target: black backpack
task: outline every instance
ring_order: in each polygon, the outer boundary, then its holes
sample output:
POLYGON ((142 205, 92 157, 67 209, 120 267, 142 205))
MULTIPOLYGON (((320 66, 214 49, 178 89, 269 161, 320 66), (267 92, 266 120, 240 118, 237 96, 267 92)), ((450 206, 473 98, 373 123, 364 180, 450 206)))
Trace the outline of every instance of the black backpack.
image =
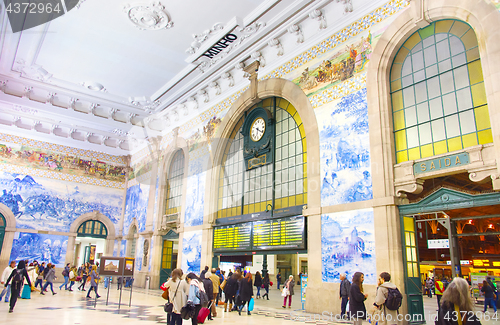
POLYGON ((199 290, 199 295, 200 303, 202 308, 206 308, 208 306, 209 302, 208 296, 207 295, 205 291, 199 290))
POLYGON ((15 289, 19 289, 20 285, 22 284, 23 278, 24 269, 16 269, 15 271, 14 269, 14 274, 12 280, 12 285, 15 289))
POLYGON ((397 310, 401 307, 402 303, 403 296, 397 288, 387 288, 388 292, 386 300, 384 305, 387 309, 392 310, 397 310))

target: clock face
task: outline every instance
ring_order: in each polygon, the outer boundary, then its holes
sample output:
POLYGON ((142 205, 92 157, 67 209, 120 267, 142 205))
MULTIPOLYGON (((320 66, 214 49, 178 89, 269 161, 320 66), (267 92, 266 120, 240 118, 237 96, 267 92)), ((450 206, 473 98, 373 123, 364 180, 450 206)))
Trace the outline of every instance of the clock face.
POLYGON ((255 119, 251 126, 250 131, 250 137, 252 141, 256 142, 260 140, 263 136, 265 132, 266 128, 266 124, 263 118, 259 117, 260 118, 255 119))

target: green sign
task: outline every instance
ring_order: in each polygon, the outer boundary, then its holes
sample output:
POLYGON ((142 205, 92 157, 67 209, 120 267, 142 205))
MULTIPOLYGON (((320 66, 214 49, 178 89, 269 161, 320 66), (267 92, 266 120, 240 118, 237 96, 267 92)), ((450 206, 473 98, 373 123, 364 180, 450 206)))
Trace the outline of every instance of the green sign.
POLYGON ((443 157, 430 159, 425 161, 416 162, 413 167, 414 167, 414 174, 426 173, 445 169, 452 168, 469 164, 469 154, 465 152, 466 153, 462 153, 443 157))

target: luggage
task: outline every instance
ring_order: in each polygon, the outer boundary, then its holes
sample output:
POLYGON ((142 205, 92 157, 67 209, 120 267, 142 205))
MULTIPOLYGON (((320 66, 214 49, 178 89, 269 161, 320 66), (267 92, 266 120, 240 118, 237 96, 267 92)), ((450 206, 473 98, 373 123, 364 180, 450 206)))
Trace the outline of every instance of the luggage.
POLYGON ((206 307, 202 307, 200 311, 197 318, 199 324, 203 324, 208 316, 210 312, 210 309, 206 307))
POLYGON ((249 302, 248 309, 249 312, 253 311, 254 307, 254 300, 252 297, 249 302))
POLYGON ((21 298, 24 299, 31 299, 31 288, 28 284, 24 285, 24 287, 22 291, 21 298))

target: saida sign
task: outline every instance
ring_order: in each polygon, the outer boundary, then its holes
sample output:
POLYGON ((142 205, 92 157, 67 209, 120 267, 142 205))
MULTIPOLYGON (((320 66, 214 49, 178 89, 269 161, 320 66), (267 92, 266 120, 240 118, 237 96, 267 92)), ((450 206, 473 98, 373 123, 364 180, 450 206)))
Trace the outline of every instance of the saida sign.
POLYGON ((414 174, 418 174, 451 168, 465 165, 469 164, 469 153, 461 153, 459 154, 442 157, 416 162, 413 167, 414 167, 414 174))
POLYGON ((81 0, 3 0, 12 31, 15 33, 41 25, 60 17, 74 8, 81 0))

